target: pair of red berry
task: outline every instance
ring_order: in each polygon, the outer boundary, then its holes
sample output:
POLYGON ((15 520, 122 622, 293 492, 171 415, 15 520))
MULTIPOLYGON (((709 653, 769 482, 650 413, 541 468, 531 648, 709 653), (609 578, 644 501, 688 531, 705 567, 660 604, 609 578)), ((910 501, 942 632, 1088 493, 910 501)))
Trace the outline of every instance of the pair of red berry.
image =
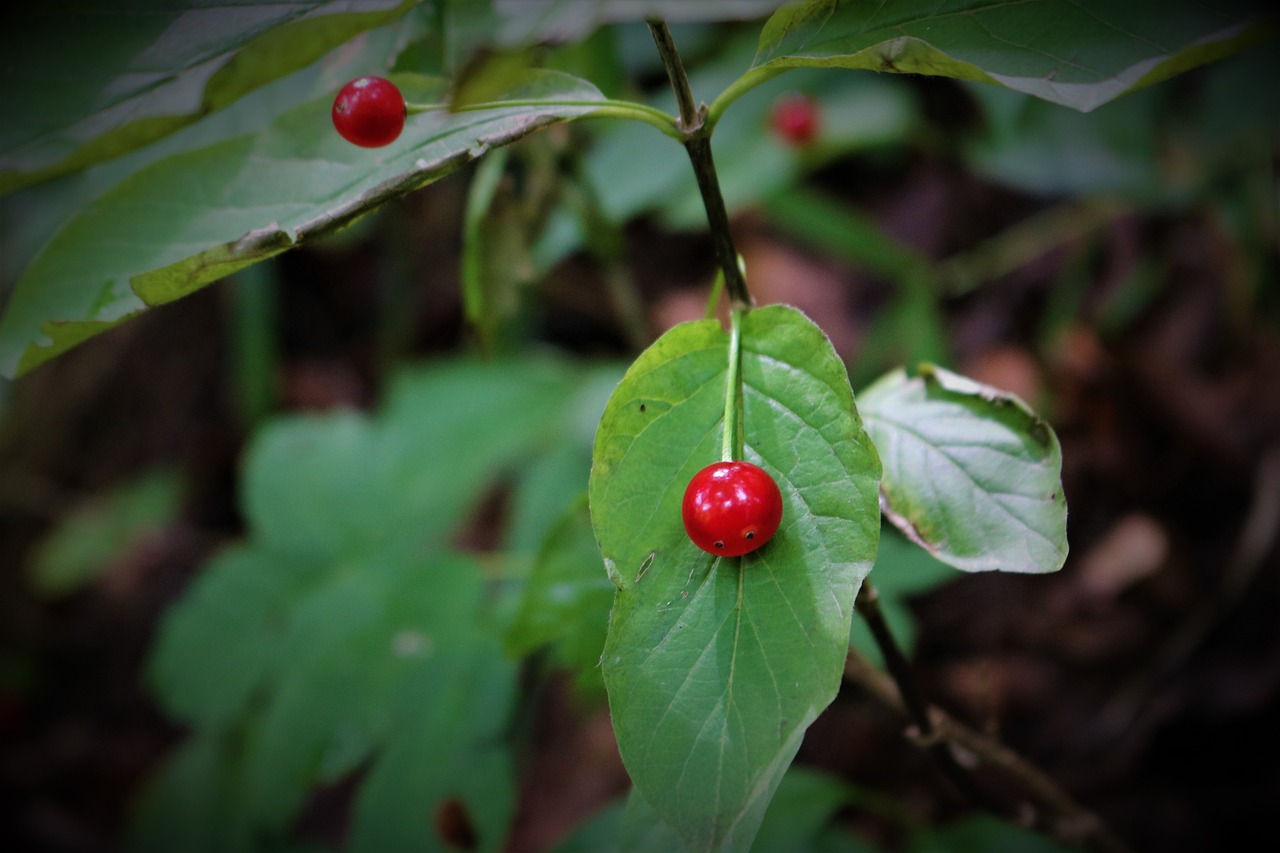
MULTIPOLYGON (((346 140, 363 147, 382 147, 396 140, 405 126, 406 104, 400 90, 385 78, 366 76, 350 81, 339 92, 332 107, 332 117, 335 128, 346 140)), ((797 146, 807 145, 817 137, 820 127, 818 107, 812 98, 799 94, 781 96, 775 103, 771 115, 773 131, 786 143, 797 146)))
MULTIPOLYGON (((772 477, 761 468, 748 462, 725 461, 706 466, 691 479, 683 499, 682 514, 686 532, 698 547, 714 555, 730 557, 739 556, 755 551, 771 539, 779 527, 783 509, 780 491, 772 477)), ((398 138, 406 123, 406 105, 400 90, 385 78, 366 76, 351 81, 339 91, 332 108, 332 118, 336 131, 351 143, 364 147, 383 147, 398 138)), ((777 119, 779 131, 789 138, 796 136, 805 137, 810 133, 796 115, 780 112, 777 119)))
POLYGON ((709 465, 693 476, 683 497, 682 514, 685 530, 695 545, 713 555, 731 557, 744 555, 760 548, 774 536, 780 524, 783 512, 781 493, 774 479, 760 467, 748 462, 736 461, 723 461, 709 465))

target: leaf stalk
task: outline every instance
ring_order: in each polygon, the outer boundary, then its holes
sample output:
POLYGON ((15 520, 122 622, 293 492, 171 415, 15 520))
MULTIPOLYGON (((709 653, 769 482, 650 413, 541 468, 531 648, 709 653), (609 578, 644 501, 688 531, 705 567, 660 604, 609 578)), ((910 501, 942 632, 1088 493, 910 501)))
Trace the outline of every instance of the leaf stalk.
POLYGON ((607 99, 578 99, 533 98, 481 102, 458 105, 443 102, 425 103, 406 102, 406 110, 409 115, 436 111, 456 113, 518 107, 575 107, 592 108, 592 117, 619 118, 637 120, 652 125, 666 135, 683 143, 687 137, 677 125, 677 121, 663 111, 645 104, 625 100, 607 99))
POLYGON ((722 440, 722 461, 740 461, 744 455, 743 401, 741 367, 741 325, 747 309, 735 308, 731 314, 724 416, 724 426, 722 440))

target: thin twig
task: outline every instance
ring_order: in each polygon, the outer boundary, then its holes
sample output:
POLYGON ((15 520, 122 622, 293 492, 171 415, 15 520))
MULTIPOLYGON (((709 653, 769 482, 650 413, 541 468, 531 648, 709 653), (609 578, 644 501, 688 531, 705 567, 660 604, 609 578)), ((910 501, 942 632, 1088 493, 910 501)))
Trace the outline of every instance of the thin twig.
POLYGON ((1016 810, 1000 805, 956 759, 952 747, 963 750, 985 765, 999 770, 1049 817, 1036 822, 1049 825, 1054 835, 1063 840, 1084 843, 1103 853, 1129 853, 1129 847, 1109 830, 1097 815, 1077 803, 1050 777, 998 740, 973 730, 924 701, 906 659, 883 618, 874 588, 864 582, 855 608, 868 623, 891 673, 886 675, 851 648, 846 661, 845 677, 865 690, 883 704, 911 720, 920 733, 912 739, 937 759, 949 778, 978 804, 1004 816, 1016 815, 1016 810))
POLYGON ((997 814, 1008 814, 1008 809, 988 791, 959 763, 946 742, 937 739, 928 706, 920 692, 909 663, 893 636, 879 606, 877 590, 868 582, 864 582, 858 593, 855 608, 867 624, 882 654, 893 680, 897 685, 902 708, 912 720, 919 733, 919 739, 948 780, 970 801, 997 814))

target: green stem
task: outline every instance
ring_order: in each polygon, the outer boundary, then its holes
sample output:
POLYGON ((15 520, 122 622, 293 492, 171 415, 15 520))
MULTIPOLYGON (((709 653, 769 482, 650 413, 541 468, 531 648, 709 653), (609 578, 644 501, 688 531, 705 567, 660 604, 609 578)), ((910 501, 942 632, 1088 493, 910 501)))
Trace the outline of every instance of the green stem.
POLYGON ((708 133, 714 128, 729 105, 736 100, 751 90, 782 73, 786 69, 765 67, 752 69, 737 79, 718 96, 707 109, 703 126, 708 133))
POLYGON ((705 314, 705 319, 714 319, 716 315, 716 311, 721 294, 724 288, 724 276, 722 270, 717 270, 707 302, 705 314))
POLYGON ((744 453, 743 416, 743 398, 741 368, 741 329, 742 321, 748 308, 735 308, 731 314, 724 416, 724 425, 722 441, 722 461, 730 461, 741 460, 744 453))
POLYGON ((406 102, 406 110, 409 115, 426 112, 437 111, 465 112, 516 107, 579 107, 592 108, 592 117, 623 118, 641 121, 653 125, 666 135, 681 142, 685 141, 686 135, 680 131, 674 118, 661 110, 647 105, 631 101, 608 99, 536 99, 516 99, 455 105, 444 103, 419 104, 406 102))

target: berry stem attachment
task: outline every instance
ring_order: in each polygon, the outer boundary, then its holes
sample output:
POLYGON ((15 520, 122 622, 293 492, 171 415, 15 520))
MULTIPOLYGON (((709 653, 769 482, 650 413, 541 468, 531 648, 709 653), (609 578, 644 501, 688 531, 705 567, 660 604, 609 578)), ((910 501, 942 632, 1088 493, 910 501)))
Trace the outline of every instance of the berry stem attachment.
POLYGON ((722 441, 722 461, 741 461, 744 454, 743 411, 743 394, 741 370, 741 326, 748 309, 736 308, 731 311, 724 417, 724 425, 722 441))

